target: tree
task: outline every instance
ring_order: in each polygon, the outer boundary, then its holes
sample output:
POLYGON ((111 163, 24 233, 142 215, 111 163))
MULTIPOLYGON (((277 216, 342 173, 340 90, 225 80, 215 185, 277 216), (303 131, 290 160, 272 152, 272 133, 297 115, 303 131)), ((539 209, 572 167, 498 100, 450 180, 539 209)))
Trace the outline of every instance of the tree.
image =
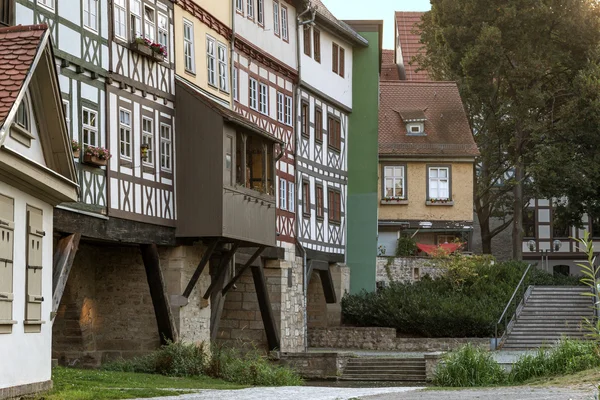
MULTIPOLYGON (((569 99, 578 97, 578 93, 573 90, 574 80, 588 64, 588 59, 600 42, 598 7, 595 2, 588 0, 431 0, 432 10, 425 14, 420 26, 425 52, 415 60, 436 79, 457 81, 481 155, 477 161, 474 206, 481 228, 484 252, 491 252, 491 239, 513 223, 513 257, 520 260, 522 245, 522 216, 530 195, 543 192, 536 187, 538 180, 531 180, 532 171, 542 172, 540 168, 536 168, 540 143, 547 141, 549 127, 553 126, 560 110, 569 104, 569 99), (504 215, 504 221, 494 229, 490 229, 491 218, 504 215)), ((565 174, 556 168, 554 173, 564 178, 565 174)))

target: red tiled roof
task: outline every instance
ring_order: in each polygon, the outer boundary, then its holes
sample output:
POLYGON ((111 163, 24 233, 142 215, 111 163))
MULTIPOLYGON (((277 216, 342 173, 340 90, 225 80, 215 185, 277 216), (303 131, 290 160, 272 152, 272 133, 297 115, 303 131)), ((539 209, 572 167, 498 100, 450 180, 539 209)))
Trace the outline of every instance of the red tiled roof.
POLYGON ((380 82, 381 98, 379 112, 379 155, 409 156, 413 155, 426 156, 461 156, 474 157, 479 154, 467 118, 466 113, 456 83, 452 82, 417 82, 403 81, 391 82, 380 82), (422 111, 427 119, 424 124, 425 136, 407 135, 405 123, 402 119, 401 114, 412 114, 418 110, 422 111))
POLYGON ((400 75, 399 66, 395 62, 395 55, 394 50, 387 50, 383 49, 382 52, 382 60, 380 80, 400 80, 400 75))
POLYGON ((382 65, 395 63, 395 54, 394 50, 384 49, 382 51, 382 65))
POLYGON ((0 28, 0 126, 3 125, 21 89, 36 56, 41 40, 47 29, 47 25, 41 24, 42 25, 18 26, 0 28))
POLYGON ((409 63, 413 57, 420 53, 420 49, 422 45, 420 42, 420 32, 417 26, 420 23, 423 12, 395 12, 396 22, 396 26, 398 38, 402 53, 402 59, 404 70, 404 76, 401 78, 411 81, 425 81, 429 80, 427 72, 423 71, 416 72, 418 65, 415 64, 411 65, 409 63))

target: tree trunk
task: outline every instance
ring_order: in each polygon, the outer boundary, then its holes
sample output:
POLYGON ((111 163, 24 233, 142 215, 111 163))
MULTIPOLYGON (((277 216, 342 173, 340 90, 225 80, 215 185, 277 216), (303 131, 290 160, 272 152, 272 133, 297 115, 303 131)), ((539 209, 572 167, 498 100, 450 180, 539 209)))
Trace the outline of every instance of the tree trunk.
POLYGON ((483 224, 480 223, 481 235, 482 249, 482 253, 485 254, 492 254, 492 237, 490 234, 489 224, 489 220, 488 219, 487 223, 483 224))
POLYGON ((482 254, 492 254, 492 244, 491 246, 492 237, 490 234, 490 222, 491 206, 488 201, 490 193, 488 188, 484 193, 479 193, 479 184, 478 179, 482 180, 487 184, 489 180, 489 176, 487 166, 485 161, 482 161, 480 169, 480 175, 477 174, 477 168, 473 168, 474 179, 473 180, 475 188, 474 193, 474 200, 475 210, 480 228, 480 232, 482 248, 482 254))
POLYGON ((524 179, 524 165, 522 157, 519 154, 515 167, 515 176, 516 183, 513 192, 514 196, 513 205, 513 223, 512 240, 513 260, 522 260, 522 251, 523 229, 522 225, 523 219, 524 195, 523 191, 524 179))

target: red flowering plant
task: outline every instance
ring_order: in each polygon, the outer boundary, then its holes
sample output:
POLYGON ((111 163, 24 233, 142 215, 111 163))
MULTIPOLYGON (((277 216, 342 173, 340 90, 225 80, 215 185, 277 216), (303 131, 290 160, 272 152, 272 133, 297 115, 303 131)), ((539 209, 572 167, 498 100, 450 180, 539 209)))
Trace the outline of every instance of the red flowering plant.
POLYGON ((93 156, 101 160, 109 160, 112 156, 108 150, 102 147, 86 146, 84 152, 84 154, 89 156, 93 156))
POLYGON ((157 53, 164 57, 167 57, 167 50, 166 46, 162 45, 159 43, 153 42, 150 40, 146 38, 140 37, 136 37, 134 41, 139 44, 143 44, 149 46, 151 50, 155 53, 157 53))
POLYGON ((74 153, 80 150, 80 146, 78 142, 76 140, 72 140, 72 149, 73 153, 74 153))
POLYGON ((405 199, 401 196, 384 196, 383 199, 385 201, 396 201, 403 200, 405 199))

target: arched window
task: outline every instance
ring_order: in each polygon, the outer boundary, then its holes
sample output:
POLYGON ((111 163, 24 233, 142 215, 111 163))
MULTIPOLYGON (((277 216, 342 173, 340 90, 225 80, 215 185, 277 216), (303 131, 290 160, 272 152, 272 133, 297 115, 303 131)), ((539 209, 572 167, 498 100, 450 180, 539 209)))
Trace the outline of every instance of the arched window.
POLYGON ((16 119, 16 123, 22 128, 28 131, 30 131, 29 107, 29 105, 26 97, 24 97, 17 111, 16 119))

